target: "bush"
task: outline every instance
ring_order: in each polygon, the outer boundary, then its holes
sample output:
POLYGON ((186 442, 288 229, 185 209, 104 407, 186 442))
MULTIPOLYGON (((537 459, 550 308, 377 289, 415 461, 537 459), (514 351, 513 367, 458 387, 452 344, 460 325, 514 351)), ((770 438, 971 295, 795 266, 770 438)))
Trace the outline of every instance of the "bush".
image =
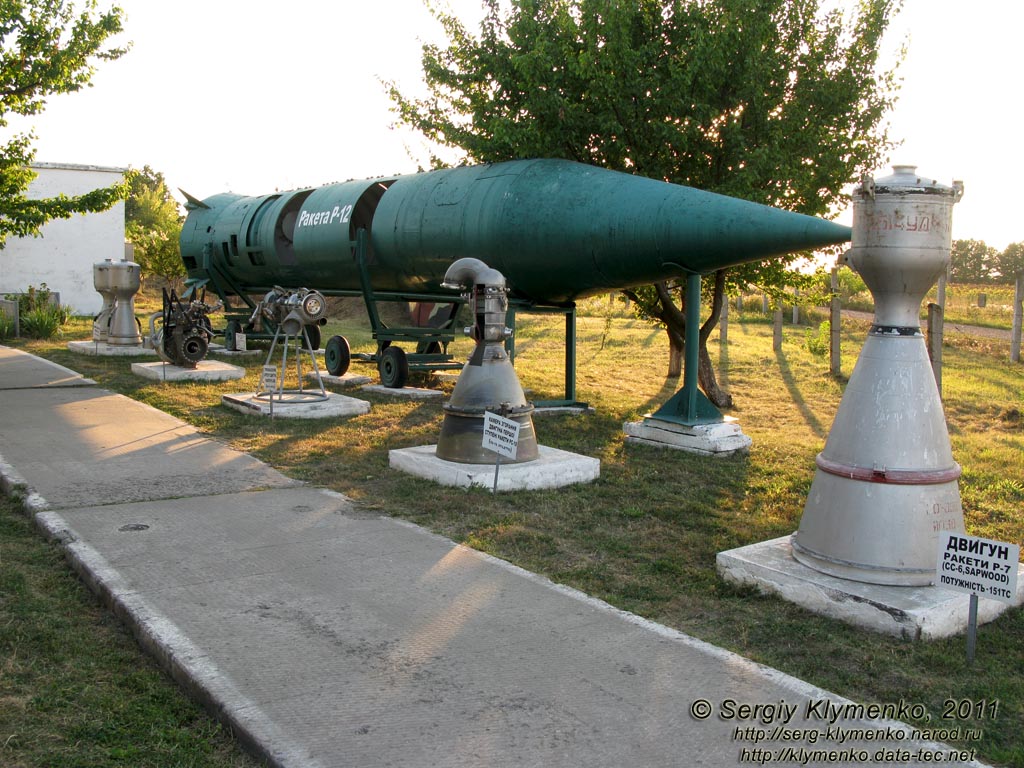
MULTIPOLYGON (((7 300, 18 301, 21 334, 30 338, 43 339, 50 339, 59 333, 62 326, 67 323, 71 315, 71 308, 55 303, 53 292, 42 282, 39 287, 31 286, 23 293, 6 295, 7 300)), ((13 317, 8 321, 10 326, 8 334, 13 336, 13 317)), ((0 327, 0 338, 5 338, 2 325, 0 327)))
POLYGON ((808 349, 813 355, 822 356, 829 354, 830 350, 830 341, 831 329, 829 320, 824 320, 819 325, 816 333, 810 329, 807 330, 806 336, 808 349))
POLYGON ((15 327, 14 318, 8 316, 4 310, 0 309, 0 340, 5 340, 14 337, 15 327))
POLYGON ((26 314, 20 315, 21 335, 36 339, 50 339, 59 333, 62 325, 64 313, 62 307, 55 305, 45 305, 35 307, 26 314))

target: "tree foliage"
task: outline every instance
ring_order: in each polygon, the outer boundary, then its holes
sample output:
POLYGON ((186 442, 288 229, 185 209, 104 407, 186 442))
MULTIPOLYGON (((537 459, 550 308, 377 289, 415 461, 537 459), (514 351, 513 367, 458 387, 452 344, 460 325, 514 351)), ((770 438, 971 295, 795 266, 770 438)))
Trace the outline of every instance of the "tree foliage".
POLYGON ((1012 282, 1024 273, 1024 242, 1010 243, 995 259, 995 271, 998 275, 998 282, 1012 282))
POLYGON ((163 174, 155 171, 147 165, 140 170, 130 170, 127 175, 129 190, 125 203, 126 237, 135 246, 135 260, 140 266, 144 276, 156 276, 168 281, 184 276, 185 272, 180 256, 179 238, 184 218, 166 184, 163 174))
MULTIPOLYGON (((87 0, 80 12, 73 3, 62 0, 4 0, 0 5, 0 128, 7 128, 10 115, 30 116, 43 111, 48 96, 77 91, 86 86, 96 70, 94 62, 117 59, 126 52, 127 48, 105 47, 108 39, 122 30, 120 9, 115 7, 105 12, 98 11, 95 0, 87 0)), ((117 185, 72 197, 62 195, 46 199, 29 199, 25 194, 35 175, 30 168, 34 155, 31 133, 19 133, 9 138, 0 151, 0 249, 9 236, 37 235, 41 226, 53 218, 69 218, 72 214, 105 210, 124 197, 125 186, 117 185)))
POLYGON ((952 241, 950 273, 951 283, 1012 283, 1018 275, 1024 274, 1024 243, 1011 243, 1001 253, 997 248, 987 245, 983 240, 967 239, 961 239, 952 241))
POLYGON ((951 252, 950 279, 955 283, 980 283, 989 282, 993 276, 994 263, 999 251, 982 241, 970 239, 953 240, 951 252))
MULTIPOLYGON (((400 122, 419 130, 437 145, 460 150, 468 161, 488 162, 531 157, 561 157, 695 187, 813 215, 827 214, 843 200, 843 187, 881 164, 891 146, 882 120, 896 99, 894 72, 877 72, 881 38, 901 0, 862 0, 846 18, 841 11, 823 11, 820 0, 643 0, 627 3, 590 0, 487 0, 479 34, 472 34, 454 15, 435 10, 447 36, 447 45, 423 48, 425 97, 406 96, 393 82, 389 88, 400 122)), ((775 292, 795 282, 787 259, 736 268, 714 279, 715 305, 703 341, 717 320, 717 308, 730 285, 757 284, 775 292)), ((632 292, 642 313, 666 326, 673 347, 683 339, 677 287, 669 284, 632 292)))

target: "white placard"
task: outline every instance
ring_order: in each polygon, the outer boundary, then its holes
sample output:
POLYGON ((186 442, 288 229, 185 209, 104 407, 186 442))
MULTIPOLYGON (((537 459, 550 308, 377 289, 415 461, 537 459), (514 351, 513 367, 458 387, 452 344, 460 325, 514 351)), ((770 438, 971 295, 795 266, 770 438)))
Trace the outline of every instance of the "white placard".
POLYGON ((520 428, 520 423, 485 410, 485 415, 482 444, 485 449, 491 450, 502 456, 515 459, 517 454, 520 428))
POLYGON ((943 531, 939 538, 936 585, 942 587, 1008 603, 1015 603, 1020 552, 1020 545, 943 531))
POLYGON ((278 372, 276 366, 268 365, 262 366, 261 381, 261 391, 268 392, 277 390, 278 372))
POLYGON ((247 341, 245 333, 235 333, 235 350, 240 352, 247 351, 247 341))

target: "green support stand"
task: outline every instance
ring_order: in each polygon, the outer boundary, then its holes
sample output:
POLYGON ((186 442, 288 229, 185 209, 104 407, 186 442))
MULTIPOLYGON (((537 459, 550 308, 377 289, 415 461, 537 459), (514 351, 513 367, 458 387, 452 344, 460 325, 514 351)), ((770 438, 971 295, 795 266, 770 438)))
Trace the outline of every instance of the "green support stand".
POLYGON ((721 413, 698 388, 699 345, 701 293, 701 278, 699 274, 689 273, 687 277, 685 315, 686 313, 684 372, 683 387, 654 413, 650 418, 687 426, 696 426, 723 422, 724 418, 721 413))
POLYGON ((577 363, 576 346, 576 304, 565 306, 538 306, 510 301, 506 316, 506 325, 514 332, 506 341, 506 349, 512 362, 515 362, 515 331, 517 314, 545 314, 564 315, 565 324, 564 389, 564 398, 560 399, 532 401, 537 408, 565 407, 587 409, 589 404, 576 400, 576 367, 577 363))

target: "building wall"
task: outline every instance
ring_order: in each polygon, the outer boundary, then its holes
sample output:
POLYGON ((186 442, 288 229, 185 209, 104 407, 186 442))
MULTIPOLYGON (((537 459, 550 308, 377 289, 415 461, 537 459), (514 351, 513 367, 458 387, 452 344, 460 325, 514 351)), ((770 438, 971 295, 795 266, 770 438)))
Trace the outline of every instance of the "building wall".
MULTIPOLYGON (((102 299, 93 286, 93 263, 107 259, 118 261, 124 259, 125 247, 124 202, 120 201, 106 212, 73 215, 70 219, 52 221, 43 226, 40 237, 8 238, 4 251, 0 251, 0 293, 22 292, 30 285, 38 286, 45 282, 50 290, 60 292, 61 302, 72 307, 75 314, 94 315, 102 308, 102 299)), ((62 193, 71 196, 119 183, 126 169, 71 164, 38 163, 31 166, 38 175, 28 189, 29 198, 52 197, 62 193)))

